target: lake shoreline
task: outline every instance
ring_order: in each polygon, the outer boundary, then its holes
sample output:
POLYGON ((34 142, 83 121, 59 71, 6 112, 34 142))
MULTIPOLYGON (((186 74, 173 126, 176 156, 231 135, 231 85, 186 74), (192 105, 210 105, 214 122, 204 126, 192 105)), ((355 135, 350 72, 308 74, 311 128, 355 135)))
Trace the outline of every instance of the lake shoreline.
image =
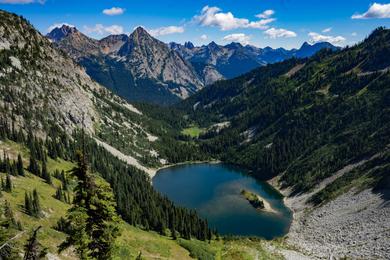
POLYGON ((217 160, 211 161, 202 161, 188 162, 160 167, 163 173, 155 176, 152 183, 156 189, 176 203, 182 206, 200 210, 209 221, 214 225, 220 225, 221 230, 226 229, 220 234, 233 234, 241 236, 257 236, 266 240, 270 240, 279 237, 284 237, 291 221, 291 211, 284 205, 283 198, 277 190, 264 181, 258 182, 258 180, 249 174, 245 174, 242 168, 236 168, 217 160), (248 190, 253 192, 259 200, 263 201, 265 207, 261 209, 255 208, 239 194, 243 190, 248 190), (221 222, 217 222, 220 218, 221 222))
POLYGON ((222 161, 218 160, 206 160, 202 161, 190 161, 175 163, 171 164, 167 164, 157 168, 152 168, 150 172, 148 172, 148 174, 151 180, 153 179, 160 170, 166 169, 172 167, 180 166, 184 165, 199 164, 207 163, 208 164, 216 164, 223 163, 222 161))

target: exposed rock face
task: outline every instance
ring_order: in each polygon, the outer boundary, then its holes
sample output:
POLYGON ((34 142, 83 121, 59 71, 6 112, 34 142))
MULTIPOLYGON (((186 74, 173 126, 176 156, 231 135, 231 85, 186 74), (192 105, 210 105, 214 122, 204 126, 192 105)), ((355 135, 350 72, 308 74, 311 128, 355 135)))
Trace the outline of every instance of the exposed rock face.
POLYGON ((69 54, 72 58, 77 59, 87 55, 87 56, 94 55, 98 55, 100 50, 99 43, 98 41, 90 38, 79 32, 76 28, 67 26, 68 25, 64 25, 60 28, 56 28, 46 36, 50 39, 56 44, 61 44, 63 50, 69 54), (57 36, 61 35, 61 37, 57 36))
POLYGON ((75 27, 73 27, 66 25, 61 26, 63 27, 58 27, 53 29, 48 35, 48 39, 49 37, 52 41, 57 42, 61 40, 70 34, 76 33, 77 31, 75 27))
POLYGON ((121 95, 129 100, 142 101, 164 104, 168 104, 180 100, 197 91, 203 87, 203 83, 195 72, 191 64, 184 59, 176 52, 172 50, 165 44, 150 36, 143 28, 139 27, 129 36, 125 35, 111 35, 98 41, 90 38, 84 35, 74 28, 71 29, 64 26, 61 28, 56 28, 46 36, 55 42, 56 46, 66 52, 80 64, 85 67, 87 72, 92 78, 121 95))
MULTIPOLYGON (((76 64, 73 60, 56 49, 49 40, 34 29, 29 23, 19 16, 17 16, 0 10, 0 117, 4 120, 13 121, 15 127, 31 131, 42 138, 50 138, 50 131, 52 127, 60 128, 71 135, 75 129, 83 128, 92 136, 99 138, 100 143, 111 143, 110 137, 113 133, 129 141, 125 145, 129 149, 123 152, 134 160, 126 162, 144 170, 138 162, 145 154, 149 155, 153 148, 147 132, 142 124, 144 115, 134 107, 91 79, 82 67, 76 64)), ((66 44, 69 39, 77 43, 72 55, 76 56, 81 53, 94 53, 100 51, 96 41, 87 38, 73 29, 64 28, 59 32, 55 34, 57 38, 65 37, 60 41, 66 44), (60 33, 66 34, 66 32, 71 33, 66 37, 60 33)), ((105 48, 108 52, 119 47, 110 40, 105 38, 105 48)), ((111 144, 119 149, 117 144, 111 144)))
MULTIPOLYGON (((163 82, 172 82, 178 85, 188 87, 186 88, 190 93, 197 91, 202 86, 202 82, 197 77, 192 68, 177 52, 170 50, 166 44, 155 39, 148 34, 142 27, 138 27, 129 37, 127 41, 118 52, 119 56, 125 57, 128 63, 127 66, 132 70, 133 74, 136 78, 148 78, 163 82)), ((181 95, 180 91, 177 95, 181 95)))
POLYGON ((121 35, 111 35, 104 38, 99 41, 100 48, 102 53, 107 54, 114 54, 118 52, 123 45, 127 42, 129 37, 128 36, 124 34, 119 34, 121 35))
MULTIPOLYGON (((87 131, 94 133, 93 123, 100 118, 95 110, 91 96, 91 92, 102 88, 90 79, 83 69, 75 64, 71 59, 63 56, 56 50, 50 47, 50 42, 18 17, 0 11, 0 41, 9 43, 10 48, 2 51, 2 65, 0 69, 1 81, 0 85, 2 98, 1 105, 10 107, 8 113, 13 113, 17 118, 20 126, 30 125, 32 129, 43 132, 45 123, 53 120, 66 131, 70 132, 76 127, 81 127, 83 119, 87 131), (12 92, 14 99, 5 98, 12 92), (30 114, 28 122, 25 113, 30 114)), ((8 111, 3 111, 6 115, 8 111)))

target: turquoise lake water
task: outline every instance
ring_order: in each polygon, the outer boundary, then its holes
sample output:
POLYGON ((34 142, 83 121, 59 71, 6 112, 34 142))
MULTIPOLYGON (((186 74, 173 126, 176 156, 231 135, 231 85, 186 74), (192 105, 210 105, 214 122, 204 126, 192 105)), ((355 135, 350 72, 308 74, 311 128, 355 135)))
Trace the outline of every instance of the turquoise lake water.
POLYGON ((210 226, 216 228, 220 234, 225 234, 249 236, 256 236, 269 239, 285 235, 288 231, 292 217, 291 211, 284 205, 282 196, 271 186, 268 183, 256 180, 246 174, 243 170, 224 164, 212 164, 204 163, 202 164, 191 164, 176 166, 160 170, 152 181, 155 188, 178 205, 189 208, 196 209, 199 215, 207 219, 210 226), (273 209, 278 213, 272 213, 256 210, 249 203, 240 193, 243 188, 258 194, 269 202, 273 209))

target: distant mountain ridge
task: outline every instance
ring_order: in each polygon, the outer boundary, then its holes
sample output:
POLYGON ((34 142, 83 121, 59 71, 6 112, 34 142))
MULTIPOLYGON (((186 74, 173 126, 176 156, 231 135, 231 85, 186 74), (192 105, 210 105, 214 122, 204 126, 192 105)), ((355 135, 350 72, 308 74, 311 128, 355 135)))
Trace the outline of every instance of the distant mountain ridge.
POLYGON ((233 78, 248 72, 260 66, 285 60, 293 57, 302 58, 309 57, 324 48, 336 49, 338 48, 328 43, 319 43, 312 45, 306 43, 299 49, 286 50, 282 48, 274 49, 267 47, 263 49, 250 45, 244 46, 239 43, 233 42, 224 46, 219 45, 214 42, 198 47, 189 41, 183 45, 176 43, 166 44, 152 37, 146 30, 141 27, 136 28, 132 34, 110 35, 100 40, 93 39, 83 34, 74 27, 64 25, 53 29, 47 36, 56 47, 64 51, 85 68, 88 74, 99 83, 130 101, 153 103, 165 105, 175 103, 192 95, 204 87, 213 83, 218 80, 233 78))
POLYGON ((207 45, 196 47, 190 42, 186 42, 184 45, 172 42, 168 46, 176 51, 185 59, 192 63, 197 70, 198 74, 202 75, 206 86, 211 84, 217 80, 222 79, 230 79, 241 75, 257 67, 278 62, 295 57, 298 58, 306 58, 313 55, 322 49, 338 50, 339 48, 327 42, 320 42, 312 45, 306 42, 298 49, 287 50, 283 48, 274 49, 270 47, 260 48, 250 45, 244 46, 237 42, 233 42, 224 46, 212 42, 207 45))

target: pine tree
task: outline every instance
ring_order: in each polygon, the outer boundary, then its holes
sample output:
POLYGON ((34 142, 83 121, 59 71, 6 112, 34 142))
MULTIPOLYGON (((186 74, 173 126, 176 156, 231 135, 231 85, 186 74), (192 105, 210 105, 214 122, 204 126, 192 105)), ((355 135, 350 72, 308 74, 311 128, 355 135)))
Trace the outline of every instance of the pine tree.
POLYGON ((23 162, 22 158, 20 154, 18 154, 17 165, 16 163, 17 167, 17 171, 19 176, 25 176, 24 171, 23 162))
POLYGON ((64 201, 65 201, 66 198, 64 198, 65 193, 64 193, 62 188, 60 185, 58 188, 57 186, 56 192, 54 196, 57 200, 64 201))
POLYGON ((177 240, 177 236, 176 231, 173 226, 171 229, 171 235, 173 240, 177 240))
POLYGON ((4 208, 4 215, 7 222, 8 220, 9 226, 10 227, 16 227, 16 222, 13 211, 9 202, 7 201, 5 201, 4 208))
POLYGON ((1 189, 5 191, 5 183, 3 178, 1 176, 1 189))
POLYGON ((93 177, 88 173, 88 166, 84 154, 77 152, 77 166, 72 171, 72 175, 77 178, 77 184, 74 190, 75 193, 72 208, 68 210, 67 221, 69 224, 69 230, 67 239, 60 245, 59 250, 61 251, 68 247, 73 245, 76 249, 76 251, 81 259, 86 259, 90 257, 97 259, 109 259, 111 255, 114 242, 119 233, 119 229, 117 223, 119 218, 116 213, 115 208, 115 203, 110 186, 104 183, 97 184, 93 177))
POLYGON ((45 160, 43 160, 42 165, 41 176, 48 184, 52 184, 51 176, 49 172, 48 174, 47 167, 47 165, 45 160))
MULTIPOLYGON (((15 232, 13 228, 13 225, 9 219, 5 218, 6 219, 0 219, 0 246, 1 244, 0 253, 0 259, 8 260, 17 259, 19 258, 18 253, 14 244, 14 243, 15 242, 10 239, 15 236, 15 232)), ((0 216, 5 215, 4 211, 6 211, 7 202, 6 204, 5 202, 4 209, 2 206, 0 209, 0 216)))
POLYGON ((6 179, 4 186, 4 191, 8 192, 12 192, 12 183, 10 175, 7 172, 6 179))
POLYGON ((61 173, 61 178, 63 190, 68 190, 68 179, 66 178, 64 170, 62 170, 61 173))
POLYGON ((41 215, 41 208, 40 204, 39 197, 38 193, 36 189, 33 190, 32 203, 32 208, 33 216, 38 217, 42 216, 41 215))
POLYGON ((27 260, 33 260, 44 259, 47 253, 47 249, 46 248, 42 248, 42 246, 39 242, 37 236, 38 232, 42 227, 40 226, 34 230, 28 240, 24 247, 25 251, 24 258, 22 259, 27 260))
POLYGON ((31 215, 33 215, 33 211, 32 208, 33 208, 32 204, 32 200, 28 193, 26 191, 25 196, 24 203, 24 207, 26 214, 31 215))
POLYGON ((31 153, 30 158, 30 160, 28 170, 33 174, 37 176, 40 176, 40 172, 38 163, 34 155, 34 153, 31 153))
POLYGON ((90 208, 88 210, 88 219, 86 231, 89 233, 92 238, 88 246, 91 251, 90 256, 97 259, 108 259, 110 258, 115 241, 120 232, 118 227, 119 217, 116 212, 116 204, 109 184, 104 183, 100 183, 96 185, 90 208))

